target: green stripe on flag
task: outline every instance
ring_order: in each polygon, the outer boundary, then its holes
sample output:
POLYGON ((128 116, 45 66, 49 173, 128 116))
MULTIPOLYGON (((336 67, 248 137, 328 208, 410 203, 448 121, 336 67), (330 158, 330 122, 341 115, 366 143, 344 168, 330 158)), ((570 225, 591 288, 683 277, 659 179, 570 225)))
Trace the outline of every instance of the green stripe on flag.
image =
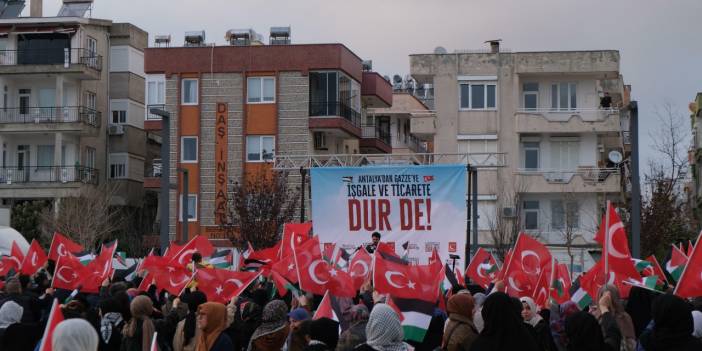
POLYGON ((403 325, 404 340, 409 341, 413 341, 421 343, 424 339, 428 329, 424 329, 408 325, 403 325))
POLYGON ((579 288, 573 295, 571 298, 571 302, 572 301, 578 305, 580 309, 583 309, 588 306, 592 303, 592 299, 588 293, 583 289, 579 288))
POLYGON ((432 315, 419 312, 408 311, 406 312, 403 311, 404 320, 402 321, 402 325, 404 333, 404 339, 419 342, 423 342, 425 336, 431 321, 432 315))

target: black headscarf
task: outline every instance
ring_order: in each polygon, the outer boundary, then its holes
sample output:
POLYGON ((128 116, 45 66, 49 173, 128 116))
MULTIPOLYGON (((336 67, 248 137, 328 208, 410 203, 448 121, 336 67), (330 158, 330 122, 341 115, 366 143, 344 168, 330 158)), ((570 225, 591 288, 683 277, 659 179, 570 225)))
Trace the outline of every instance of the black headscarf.
POLYGON ((649 323, 651 319, 651 308, 654 300, 658 294, 652 291, 634 286, 631 290, 628 299, 625 310, 631 317, 634 325, 636 337, 638 338, 649 323))
POLYGON ((331 350, 335 350, 338 342, 339 336, 339 323, 331 319, 327 318, 320 318, 316 320, 313 320, 310 324, 309 336, 313 340, 321 341, 331 350))
POLYGON ((565 326, 565 330, 568 340, 567 351, 592 351, 605 350, 605 345, 602 330, 600 325, 595 317, 589 313, 581 311, 566 318, 565 326))
POLYGON ((195 335, 196 329, 196 313, 200 305, 207 302, 207 298, 204 293, 199 291, 195 291, 183 296, 183 300, 188 306, 189 313, 187 315, 185 319, 184 326, 184 343, 188 344, 195 335))
POLYGON ((488 296, 483 305, 481 313, 484 321, 484 328, 474 343, 471 349, 473 351, 489 350, 493 351, 510 350, 538 350, 537 343, 529 333, 520 315, 521 309, 521 302, 519 305, 519 310, 517 310, 517 306, 513 299, 506 294, 501 292, 495 292, 488 296))
POLYGON ((653 303, 652 312, 654 322, 654 326, 651 334, 645 337, 642 336, 642 344, 647 351, 668 350, 702 350, 702 343, 691 335, 694 327, 692 315, 692 306, 682 299, 676 296, 668 294, 657 297, 653 303))

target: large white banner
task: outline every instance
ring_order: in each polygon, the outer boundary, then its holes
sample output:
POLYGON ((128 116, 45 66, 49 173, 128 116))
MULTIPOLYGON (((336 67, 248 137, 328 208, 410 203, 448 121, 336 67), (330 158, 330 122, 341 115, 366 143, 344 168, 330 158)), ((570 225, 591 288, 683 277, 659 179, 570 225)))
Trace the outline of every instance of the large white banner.
POLYGON ((466 236, 466 168, 462 165, 436 165, 432 166, 412 166, 313 168, 311 172, 313 231, 324 245, 337 244, 351 253, 360 246, 370 243, 372 233, 378 231, 382 236, 381 241, 392 245, 401 257, 407 252, 410 261, 425 265, 435 246, 443 260, 449 260, 449 254, 459 255, 461 259, 455 262, 457 266, 464 267, 466 236), (408 244, 408 252, 401 246, 408 244))

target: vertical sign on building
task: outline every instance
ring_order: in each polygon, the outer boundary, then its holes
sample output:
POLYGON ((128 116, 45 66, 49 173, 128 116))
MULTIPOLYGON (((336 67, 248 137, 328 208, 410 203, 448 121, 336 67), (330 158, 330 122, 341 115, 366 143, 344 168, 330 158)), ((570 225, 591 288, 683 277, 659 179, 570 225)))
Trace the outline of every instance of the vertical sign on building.
POLYGON ((227 170, 228 148, 228 131, 227 127, 228 107, 227 103, 217 103, 217 108, 215 130, 215 197, 215 223, 219 225, 226 224, 227 192, 227 170))

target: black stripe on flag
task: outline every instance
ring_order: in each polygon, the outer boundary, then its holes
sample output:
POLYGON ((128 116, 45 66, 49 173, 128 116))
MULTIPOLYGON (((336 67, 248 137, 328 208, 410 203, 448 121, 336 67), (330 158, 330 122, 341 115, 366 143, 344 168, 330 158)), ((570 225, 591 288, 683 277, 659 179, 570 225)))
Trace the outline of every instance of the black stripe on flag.
POLYGON ((392 300, 399 309, 403 312, 415 312, 429 315, 433 315, 435 304, 427 301, 416 299, 405 299, 393 297, 392 300))

